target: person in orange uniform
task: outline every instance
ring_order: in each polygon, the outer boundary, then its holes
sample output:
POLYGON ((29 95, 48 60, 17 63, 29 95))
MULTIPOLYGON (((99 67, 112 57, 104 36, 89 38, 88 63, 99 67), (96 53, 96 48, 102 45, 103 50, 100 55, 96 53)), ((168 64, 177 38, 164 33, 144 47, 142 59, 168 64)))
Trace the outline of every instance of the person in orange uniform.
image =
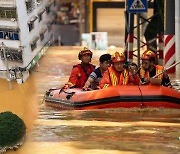
POLYGON ((113 65, 109 67, 107 71, 105 71, 102 79, 99 84, 99 88, 106 88, 110 86, 123 85, 133 84, 138 85, 140 83, 140 79, 138 75, 134 75, 126 69, 124 67, 125 61, 125 57, 123 53, 121 52, 115 52, 112 56, 111 58, 112 64, 113 65))
POLYGON ((81 59, 81 64, 74 65, 71 73, 70 76, 68 83, 66 83, 63 87, 63 89, 72 88, 70 87, 82 88, 86 82, 88 78, 92 71, 93 72, 95 68, 95 66, 90 63, 92 58, 93 53, 87 48, 85 47, 79 52, 78 57, 80 61, 81 59))
POLYGON ((165 72, 155 78, 152 79, 152 77, 164 71, 164 67, 159 65, 155 65, 156 58, 156 54, 152 51, 151 50, 147 50, 142 54, 141 58, 142 62, 142 65, 139 72, 139 76, 141 80, 141 83, 144 84, 149 84, 149 83, 158 85, 169 86, 170 84, 170 80, 168 75, 167 72, 165 72))

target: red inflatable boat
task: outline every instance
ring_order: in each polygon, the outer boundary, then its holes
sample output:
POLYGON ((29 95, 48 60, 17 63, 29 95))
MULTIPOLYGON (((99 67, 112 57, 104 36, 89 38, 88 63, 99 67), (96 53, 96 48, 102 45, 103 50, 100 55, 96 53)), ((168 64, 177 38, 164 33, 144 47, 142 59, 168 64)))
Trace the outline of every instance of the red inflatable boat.
POLYGON ((91 109, 114 108, 118 108, 123 107, 127 108, 136 107, 153 107, 176 108, 180 108, 180 92, 170 88, 161 86, 144 85, 142 86, 129 85, 127 86, 119 86, 111 87, 104 89, 89 91, 83 91, 80 89, 75 88, 73 89, 68 89, 64 90, 58 89, 50 89, 45 95, 45 101, 48 106, 57 107, 57 108, 66 109, 80 109, 84 110, 91 109))

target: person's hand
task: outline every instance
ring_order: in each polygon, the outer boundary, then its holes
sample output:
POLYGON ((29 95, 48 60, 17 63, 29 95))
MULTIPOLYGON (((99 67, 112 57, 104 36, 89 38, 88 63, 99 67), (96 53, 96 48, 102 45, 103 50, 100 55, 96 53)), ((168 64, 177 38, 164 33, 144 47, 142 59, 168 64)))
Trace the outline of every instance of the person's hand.
POLYGON ((169 78, 166 68, 163 73, 164 77, 165 78, 169 78))
POLYGON ((88 87, 83 87, 82 90, 85 91, 91 91, 92 89, 88 87))
POLYGON ((145 85, 149 83, 150 82, 150 78, 144 78, 144 82, 141 83, 141 85, 145 85))
POLYGON ((68 86, 70 85, 66 84, 61 88, 64 89, 68 89, 70 87, 68 86))

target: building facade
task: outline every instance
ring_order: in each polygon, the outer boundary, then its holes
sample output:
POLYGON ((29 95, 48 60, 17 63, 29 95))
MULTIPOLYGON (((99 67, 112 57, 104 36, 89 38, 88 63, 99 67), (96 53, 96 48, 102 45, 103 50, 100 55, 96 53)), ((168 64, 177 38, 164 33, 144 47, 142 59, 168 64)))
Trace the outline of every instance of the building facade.
POLYGON ((56 40, 58 36, 57 32, 58 32, 57 26, 53 26, 56 21, 56 13, 58 9, 58 0, 0 0, 0 45, 1 49, 0 54, 0 78, 7 78, 7 74, 6 70, 9 69, 11 70, 9 78, 14 78, 16 79, 18 75, 17 72, 21 72, 24 82, 28 76, 29 70, 34 66, 50 44, 55 40, 56 40))

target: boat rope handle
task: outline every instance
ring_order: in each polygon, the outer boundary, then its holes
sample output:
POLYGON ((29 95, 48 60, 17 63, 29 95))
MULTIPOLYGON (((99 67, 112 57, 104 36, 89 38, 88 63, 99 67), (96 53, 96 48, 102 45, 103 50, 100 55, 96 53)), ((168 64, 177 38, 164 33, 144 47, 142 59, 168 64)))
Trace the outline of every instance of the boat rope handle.
POLYGON ((74 94, 76 92, 67 92, 63 89, 60 89, 59 94, 62 92, 66 93, 67 94, 74 94))

